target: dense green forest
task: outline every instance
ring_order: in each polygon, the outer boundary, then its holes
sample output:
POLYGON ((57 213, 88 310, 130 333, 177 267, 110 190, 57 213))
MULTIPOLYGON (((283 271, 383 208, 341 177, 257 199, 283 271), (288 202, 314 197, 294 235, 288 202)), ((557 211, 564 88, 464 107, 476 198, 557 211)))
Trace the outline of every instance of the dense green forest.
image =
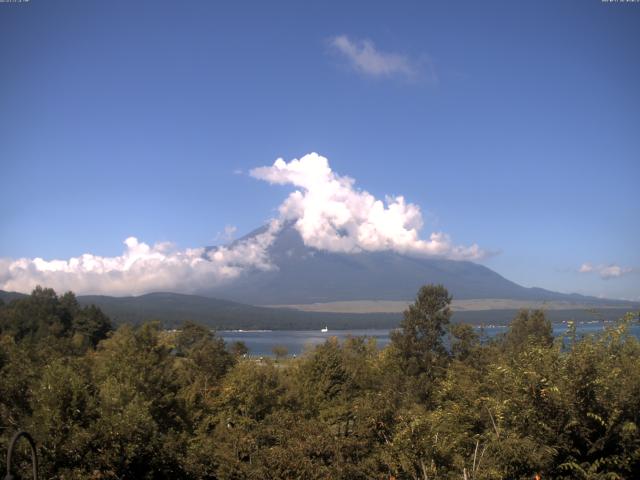
MULTIPOLYGON (((158 323, 115 327, 99 307, 81 306, 71 292, 58 297, 53 290, 38 288, 30 295, 0 305, 0 462, 4 462, 6 444, 13 433, 24 428, 35 437, 41 461, 40 478, 97 479, 330 479, 506 479, 529 478, 633 479, 640 476, 640 342, 627 333, 631 315, 599 335, 579 338, 570 326, 565 338, 553 339, 550 322, 542 311, 521 311, 515 317, 507 334, 494 340, 480 338, 470 325, 450 322, 450 296, 443 286, 423 286, 386 348, 380 350, 371 339, 358 337, 339 343, 334 338, 296 358, 277 357, 260 361, 245 357, 242 344, 227 345, 207 328, 186 322, 178 332, 164 331, 158 323)), ((22 472, 28 472, 26 451, 19 450, 22 472)))
MULTIPOLYGON (((111 318, 113 325, 128 323, 135 325, 142 324, 151 319, 160 321, 163 327, 170 329, 179 328, 186 319, 217 330, 247 329, 296 330, 312 329, 316 331, 326 325, 331 325, 332 329, 371 328, 396 328, 402 316, 400 313, 389 313, 349 314, 321 312, 306 312, 288 308, 274 308, 254 306, 230 301, 193 295, 159 292, 132 297, 115 297, 96 295, 78 296, 77 301, 82 306, 95 305, 111 318)), ((0 290, 0 300, 9 301, 26 297, 26 295, 13 292, 4 292, 0 290)))
MULTIPOLYGON (((160 321, 166 329, 180 328, 186 319, 217 330, 243 329, 248 330, 318 330, 327 325, 333 330, 350 329, 384 329, 397 328, 403 313, 339 313, 302 311, 290 308, 262 307, 202 296, 158 292, 132 297, 115 297, 96 295, 77 296, 77 301, 82 306, 95 305, 108 315, 114 325, 127 323, 138 325, 151 319, 160 321)), ((550 309, 545 312, 546 317, 554 323, 570 321, 585 322, 600 319, 615 321, 627 312, 638 308, 638 303, 609 301, 604 305, 586 303, 575 308, 550 309)), ((517 313, 518 309, 490 309, 486 310, 461 310, 453 312, 451 321, 469 323, 475 325, 508 325, 517 313)), ((10 302, 28 295, 0 290, 0 301, 10 302)))

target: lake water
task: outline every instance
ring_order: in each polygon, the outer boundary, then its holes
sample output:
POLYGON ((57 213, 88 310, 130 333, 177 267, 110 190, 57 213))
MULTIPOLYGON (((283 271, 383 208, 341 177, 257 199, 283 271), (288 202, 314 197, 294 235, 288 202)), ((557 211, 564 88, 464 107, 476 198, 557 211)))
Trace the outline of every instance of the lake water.
MULTIPOLYGON (((306 349, 319 344, 334 336, 343 341, 346 337, 365 336, 375 338, 378 346, 382 348, 389 343, 389 329, 356 329, 354 330, 338 330, 326 332, 297 330, 281 331, 220 331, 216 333, 227 342, 241 341, 245 343, 249 350, 250 355, 259 356, 271 356, 273 347, 278 346, 286 347, 290 355, 298 355, 306 349)), ((577 323, 577 331, 579 335, 583 335, 601 332, 604 324, 597 322, 593 323, 577 323)), ((508 326, 485 326, 484 331, 487 336, 491 337, 507 331, 508 326)), ((555 336, 563 335, 567 330, 567 324, 556 324, 553 328, 555 336)), ((631 333, 640 339, 640 325, 634 324, 631 328, 631 333)), ((613 324, 606 322, 607 327, 613 324)))

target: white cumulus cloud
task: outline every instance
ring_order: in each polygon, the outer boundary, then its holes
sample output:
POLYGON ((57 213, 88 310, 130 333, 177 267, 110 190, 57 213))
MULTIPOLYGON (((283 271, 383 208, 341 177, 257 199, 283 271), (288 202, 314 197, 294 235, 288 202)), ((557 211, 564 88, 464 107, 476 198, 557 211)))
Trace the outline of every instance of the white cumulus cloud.
POLYGON ((596 265, 595 266, 588 262, 582 264, 578 271, 580 273, 597 273, 601 278, 606 279, 617 278, 632 272, 635 270, 629 267, 623 267, 616 264, 602 265, 604 264, 596 265))
MULTIPOLYGON (((405 254, 475 260, 486 255, 477 245, 456 246, 445 232, 432 232, 425 240, 419 236, 424 223, 418 205, 406 202, 403 196, 391 196, 382 200, 356 187, 353 179, 333 173, 327 159, 315 153, 287 162, 279 158, 273 165, 250 170, 252 176, 273 184, 292 185, 297 188, 280 204, 278 216, 270 221, 264 232, 252 237, 208 250, 204 248, 178 249, 170 243, 147 244, 134 237, 127 237, 122 255, 107 257, 88 253, 65 260, 36 258, 0 259, 0 290, 29 292, 38 284, 60 291, 72 290, 80 294, 135 295, 156 291, 195 292, 233 280, 245 272, 256 270, 266 271, 277 268, 269 258, 268 249, 284 224, 293 223, 307 246, 334 252, 353 252, 391 250, 405 254)), ((235 234, 235 227, 227 226, 222 236, 230 240, 235 234)))
POLYGON ((356 70, 367 75, 380 77, 397 75, 407 78, 413 78, 417 75, 418 70, 414 62, 408 57, 402 54, 379 51, 370 40, 354 40, 345 35, 340 35, 334 37, 329 40, 330 45, 338 52, 344 56, 356 70))
POLYGON ((467 247, 454 245, 448 235, 442 232, 432 232, 427 240, 419 237, 424 222, 418 205, 406 202, 403 196, 389 196, 383 201, 364 191, 356 188, 354 180, 346 176, 341 176, 332 171, 326 158, 314 152, 301 158, 286 162, 279 158, 272 166, 256 168, 250 172, 253 177, 275 184, 288 184, 298 187, 279 207, 280 220, 294 222, 306 245, 335 252, 347 252, 393 250, 407 254, 440 256, 455 259, 466 259, 475 260, 483 257, 487 254, 475 244, 467 247))
POLYGON ((126 238, 124 252, 120 256, 108 257, 86 254, 66 260, 51 260, 22 258, 15 260, 6 259, 0 260, 0 289, 9 291, 30 292, 36 285, 43 285, 59 291, 71 290, 83 294, 133 295, 157 291, 192 292, 232 280, 248 269, 268 270, 274 268, 266 256, 266 246, 272 241, 273 233, 278 227, 275 221, 265 233, 246 241, 236 243, 232 247, 221 247, 208 252, 203 248, 178 250, 168 243, 161 243, 151 246, 133 237, 126 238))

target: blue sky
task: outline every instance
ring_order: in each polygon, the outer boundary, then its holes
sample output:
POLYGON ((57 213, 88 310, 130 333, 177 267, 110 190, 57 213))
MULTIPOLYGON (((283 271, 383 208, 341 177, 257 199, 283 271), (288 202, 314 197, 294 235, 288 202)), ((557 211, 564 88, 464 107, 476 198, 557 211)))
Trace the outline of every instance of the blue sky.
POLYGON ((334 173, 355 179, 356 186, 381 199, 398 194, 422 209, 424 239, 433 231, 446 231, 456 245, 476 245, 494 254, 481 262, 522 285, 619 298, 640 299, 640 54, 640 4, 603 3, 595 0, 508 2, 246 2, 56 1, 32 0, 26 3, 0 4, 0 219, 0 258, 67 259, 85 253, 108 257, 122 254, 124 238, 132 236, 150 244, 171 241, 180 249, 220 243, 226 226, 234 225, 239 236, 269 221, 293 187, 270 185, 247 174, 251 169, 317 152, 328 158, 334 173))

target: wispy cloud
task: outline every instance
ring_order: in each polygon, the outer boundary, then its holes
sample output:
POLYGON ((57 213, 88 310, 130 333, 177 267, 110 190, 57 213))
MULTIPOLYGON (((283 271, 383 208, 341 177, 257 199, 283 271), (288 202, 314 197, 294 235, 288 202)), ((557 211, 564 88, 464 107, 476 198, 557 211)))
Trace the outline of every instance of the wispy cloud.
POLYGON ((401 77, 408 79, 414 79, 418 77, 419 71, 419 64, 406 55, 398 53, 380 51, 375 46, 373 42, 369 40, 360 40, 352 39, 346 35, 339 35, 329 39, 329 43, 333 49, 339 53, 347 59, 352 67, 361 73, 369 76, 378 77, 390 77, 394 76, 401 77))
POLYGON ((228 243, 233 241, 237 232, 237 227, 234 225, 225 225, 223 232, 219 232, 215 235, 214 240, 216 242, 228 243))
POLYGON ((630 273, 634 272, 634 268, 620 266, 616 264, 601 265, 594 265, 589 262, 586 262, 582 264, 578 270, 579 273, 589 274, 590 273, 596 273, 603 279, 617 278, 630 273))

